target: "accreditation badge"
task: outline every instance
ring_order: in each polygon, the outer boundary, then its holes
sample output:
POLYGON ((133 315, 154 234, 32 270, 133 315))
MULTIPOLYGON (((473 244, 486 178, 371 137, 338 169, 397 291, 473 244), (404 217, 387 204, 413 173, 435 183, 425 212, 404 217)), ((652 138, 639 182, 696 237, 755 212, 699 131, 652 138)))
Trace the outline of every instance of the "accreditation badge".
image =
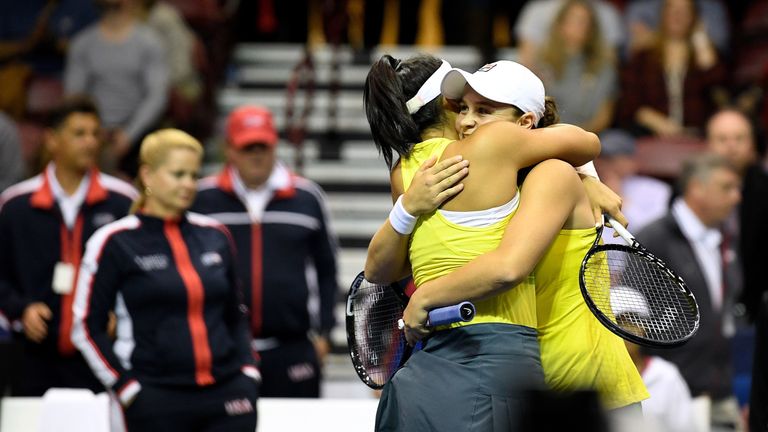
POLYGON ((75 268, 71 263, 57 262, 54 269, 52 284, 53 291, 57 294, 64 295, 70 294, 73 290, 74 286, 75 268))

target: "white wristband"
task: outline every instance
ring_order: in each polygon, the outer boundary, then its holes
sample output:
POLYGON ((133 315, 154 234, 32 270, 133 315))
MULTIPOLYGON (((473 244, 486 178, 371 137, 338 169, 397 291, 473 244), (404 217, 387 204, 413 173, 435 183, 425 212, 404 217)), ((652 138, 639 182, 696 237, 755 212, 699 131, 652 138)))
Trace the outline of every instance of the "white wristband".
POLYGON ((392 209, 389 215, 389 220, 391 225, 395 231, 402 235, 410 235, 413 231, 418 219, 419 218, 408 213, 404 208, 402 202, 403 196, 401 195, 397 200, 392 209))
POLYGON ((592 161, 591 161, 586 164, 575 168, 577 172, 577 173, 595 178, 595 179, 600 180, 596 170, 592 161))

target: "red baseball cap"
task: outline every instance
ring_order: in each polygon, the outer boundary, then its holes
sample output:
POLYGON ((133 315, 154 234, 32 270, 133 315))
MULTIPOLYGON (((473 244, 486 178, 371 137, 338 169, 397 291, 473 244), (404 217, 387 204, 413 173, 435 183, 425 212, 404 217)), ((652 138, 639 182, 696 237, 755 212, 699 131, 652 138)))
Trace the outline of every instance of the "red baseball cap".
POLYGON ((274 125, 274 121, 271 112, 266 108, 258 106, 242 106, 232 111, 228 117, 226 128, 226 132, 228 143, 236 148, 242 148, 252 144, 265 144, 269 146, 276 146, 278 139, 278 135, 274 125))

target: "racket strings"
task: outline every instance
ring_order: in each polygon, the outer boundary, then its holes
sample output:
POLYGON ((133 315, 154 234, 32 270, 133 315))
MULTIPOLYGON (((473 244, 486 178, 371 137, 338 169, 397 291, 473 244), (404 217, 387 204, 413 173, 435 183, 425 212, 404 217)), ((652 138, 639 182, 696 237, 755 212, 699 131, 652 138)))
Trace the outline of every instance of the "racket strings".
POLYGON ((397 320, 402 317, 403 307, 401 301, 390 287, 372 284, 365 281, 350 300, 352 315, 354 319, 354 345, 351 350, 356 353, 359 365, 375 386, 383 386, 397 369, 404 354, 405 345, 401 330, 397 326, 397 320))
POLYGON ((696 329, 698 318, 697 310, 691 303, 691 298, 680 287, 678 280, 659 264, 646 256, 622 250, 603 250, 595 253, 588 259, 585 268, 584 280, 587 293, 599 311, 624 330, 646 340, 662 342, 673 342, 685 339, 696 329))

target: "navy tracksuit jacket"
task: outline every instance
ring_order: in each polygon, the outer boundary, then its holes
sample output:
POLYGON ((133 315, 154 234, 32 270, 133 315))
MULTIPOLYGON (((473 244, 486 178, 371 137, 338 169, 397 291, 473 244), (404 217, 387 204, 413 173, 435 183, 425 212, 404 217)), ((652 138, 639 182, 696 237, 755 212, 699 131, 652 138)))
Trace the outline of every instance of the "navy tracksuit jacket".
POLYGON ((6 189, 0 198, 0 311, 11 321, 20 319, 25 308, 32 302, 43 302, 53 311, 53 318, 48 323, 48 334, 40 347, 49 357, 54 358, 58 355, 69 356, 77 352, 70 340, 73 294, 62 295, 54 293, 52 286, 54 267, 59 261, 71 264, 78 269, 85 243, 95 230, 126 215, 137 192, 129 184, 94 170, 90 173, 91 183, 73 228, 69 229, 64 222, 50 186, 48 171, 6 189))
POLYGON ((243 303, 235 271, 232 239, 225 227, 214 220, 200 214, 188 213, 179 220, 164 220, 141 214, 128 216, 97 231, 89 241, 83 260, 75 301, 75 315, 72 339, 103 384, 116 392, 121 401, 126 402, 139 392, 142 383, 158 386, 183 387, 203 387, 227 380, 241 372, 250 375, 255 371, 246 316, 247 310, 243 303), (117 340, 113 343, 103 329, 112 308, 117 316, 117 340))
POLYGON ((251 311, 251 330, 255 338, 275 338, 289 340, 304 339, 310 330, 326 335, 333 327, 337 293, 336 266, 337 240, 330 229, 323 193, 317 185, 303 178, 292 175, 288 186, 277 191, 267 205, 261 221, 252 220, 245 205, 234 191, 232 169, 226 168, 219 175, 201 180, 193 211, 208 215, 228 226, 235 240, 238 253, 238 272, 244 283, 245 300, 251 311), (315 311, 308 306, 311 296, 320 301, 315 311))

